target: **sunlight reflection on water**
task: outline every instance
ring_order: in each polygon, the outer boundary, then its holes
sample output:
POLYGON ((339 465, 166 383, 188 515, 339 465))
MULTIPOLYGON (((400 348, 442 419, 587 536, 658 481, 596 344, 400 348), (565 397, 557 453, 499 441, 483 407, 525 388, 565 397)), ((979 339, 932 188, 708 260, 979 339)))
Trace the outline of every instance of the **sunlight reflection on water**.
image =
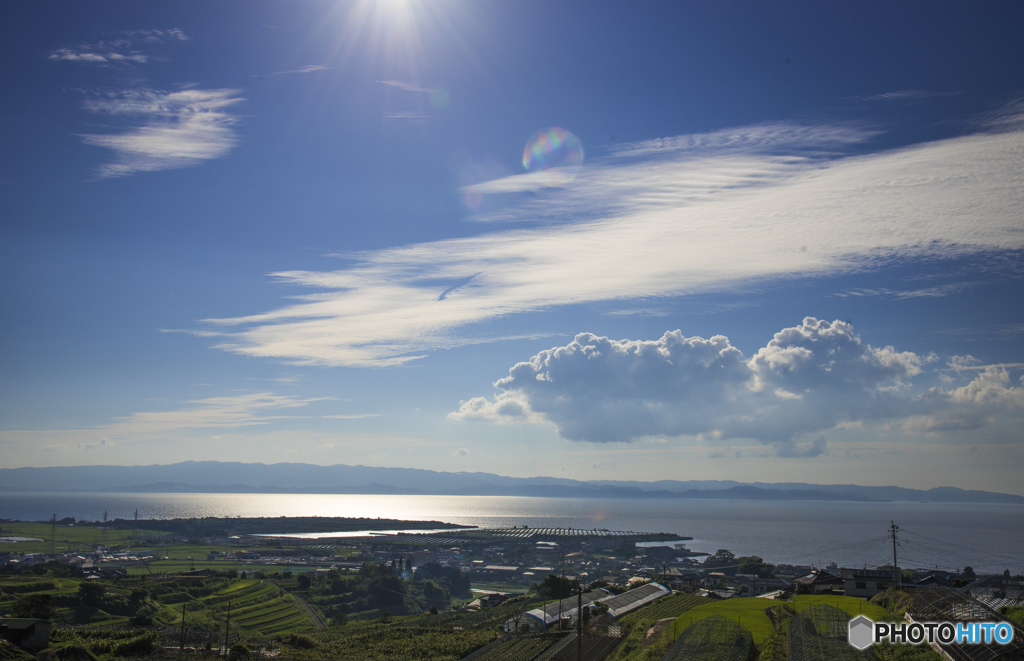
POLYGON ((687 544, 692 550, 710 552, 726 547, 739 555, 758 555, 771 562, 811 563, 823 565, 833 561, 846 566, 878 565, 892 560, 891 542, 884 537, 890 520, 895 520, 905 532, 900 551, 910 566, 958 568, 968 564, 982 571, 1024 571, 1024 506, 895 502, 891 503, 634 499, 565 499, 493 496, 453 496, 258 494, 139 494, 41 493, 0 495, 0 517, 25 520, 47 520, 54 514, 99 521, 106 509, 112 518, 130 518, 138 507, 140 518, 323 516, 429 520, 491 528, 512 526, 598 528, 644 532, 669 532, 695 538, 687 544))

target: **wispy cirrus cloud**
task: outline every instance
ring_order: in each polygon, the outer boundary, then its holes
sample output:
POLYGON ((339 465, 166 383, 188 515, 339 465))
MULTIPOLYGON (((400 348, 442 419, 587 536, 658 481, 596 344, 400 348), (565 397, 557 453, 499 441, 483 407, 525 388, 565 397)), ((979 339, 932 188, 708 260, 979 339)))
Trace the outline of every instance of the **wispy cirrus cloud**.
POLYGON ((424 124, 429 117, 427 114, 416 111, 399 111, 395 112, 388 112, 383 115, 385 119, 401 121, 416 124, 424 124))
POLYGON ((46 451, 48 447, 55 451, 66 449, 91 450, 128 443, 165 438, 169 434, 190 430, 213 429, 229 429, 267 425, 275 421, 295 417, 285 412, 307 406, 318 399, 304 399, 279 395, 269 392, 254 392, 199 399, 186 402, 184 406, 170 410, 137 412, 130 415, 116 418, 107 424, 81 429, 39 430, 0 430, 0 438, 21 445, 36 445, 46 451))
POLYGON ((376 82, 407 91, 429 93, 434 90, 426 88, 414 83, 404 81, 392 80, 380 80, 376 82))
POLYGON ((959 293, 981 283, 971 282, 958 282, 930 287, 906 290, 900 290, 888 288, 877 288, 873 289, 855 288, 836 292, 833 296, 841 298, 858 298, 878 296, 892 298, 898 300, 904 300, 914 298, 941 298, 959 293))
POLYGON ((54 50, 49 54, 48 59, 56 61, 67 61, 101 65, 116 65, 143 64, 154 58, 162 58, 152 47, 170 41, 186 41, 190 39, 181 29, 173 28, 166 30, 132 30, 115 33, 111 38, 92 43, 84 43, 54 50))
POLYGON ((852 100, 866 102, 906 102, 921 101, 929 99, 960 94, 960 92, 936 92, 924 90, 913 89, 911 90, 901 90, 871 95, 852 97, 852 100))
POLYGON ((115 154, 114 160, 98 168, 99 178, 126 176, 141 172, 187 167, 226 155, 238 143, 232 126, 238 121, 229 111, 229 107, 243 100, 235 89, 190 89, 174 92, 146 89, 133 89, 92 96, 83 106, 90 112, 121 118, 137 118, 142 123, 122 132, 110 134, 87 134, 81 136, 86 144, 112 149, 115 154))
POLYGON ((296 69, 282 71, 265 74, 261 74, 260 77, 265 77, 296 74, 304 74, 330 70, 332 68, 325 65, 321 65, 310 65, 302 66, 296 69))
POLYGON ((888 260, 995 254, 1024 248, 1019 219, 1024 216, 1024 160, 1024 131, 985 132, 854 157, 847 151, 875 134, 860 127, 778 123, 625 145, 584 165, 575 180, 552 186, 534 173, 506 177, 475 186, 485 195, 512 194, 513 201, 484 219, 519 222, 522 228, 348 255, 353 266, 333 271, 287 271, 271 274, 277 281, 315 290, 295 303, 263 314, 206 321, 224 337, 217 347, 245 355, 275 358, 302 364, 373 366, 401 365, 433 350, 495 339, 472 331, 475 324, 505 316, 576 304, 683 296, 745 287, 768 280, 829 275, 875 267, 888 260))
POLYGON ((327 419, 361 419, 377 417, 381 417, 382 414, 352 414, 348 415, 325 415, 320 417, 327 419))

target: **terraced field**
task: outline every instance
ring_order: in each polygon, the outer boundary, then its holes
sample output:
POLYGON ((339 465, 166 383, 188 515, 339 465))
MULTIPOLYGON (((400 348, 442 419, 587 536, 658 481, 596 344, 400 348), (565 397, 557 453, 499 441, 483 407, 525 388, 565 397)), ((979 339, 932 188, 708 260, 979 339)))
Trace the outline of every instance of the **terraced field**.
POLYGON ((492 644, 467 658, 473 661, 530 661, 557 642, 563 636, 556 634, 541 634, 533 636, 505 638, 492 644))
POLYGON ((232 626, 245 631, 258 632, 265 636, 316 628, 315 624, 294 596, 268 581, 252 579, 236 582, 227 588, 195 602, 192 611, 203 610, 209 612, 216 621, 226 621, 230 602, 230 617, 232 626))

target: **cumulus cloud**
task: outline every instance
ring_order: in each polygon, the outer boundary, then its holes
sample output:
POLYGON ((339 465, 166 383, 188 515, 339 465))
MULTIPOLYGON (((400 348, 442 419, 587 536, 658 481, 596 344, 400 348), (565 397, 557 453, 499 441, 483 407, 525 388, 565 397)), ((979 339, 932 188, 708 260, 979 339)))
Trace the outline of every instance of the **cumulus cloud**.
POLYGON ((460 448, 451 453, 456 457, 465 457, 469 455, 469 450, 465 448, 460 448))
POLYGON ((482 219, 520 222, 518 229, 347 255, 351 265, 332 271, 287 271, 271 274, 279 282, 315 290, 297 302, 262 314, 207 321, 224 334, 218 347, 245 355, 277 358, 300 364, 379 366, 403 364, 432 350, 494 340, 473 332, 473 326, 499 317, 600 301, 630 302, 729 290, 768 280, 829 275, 876 267, 885 260, 990 255, 1024 248, 1019 218, 1024 217, 1024 130, 981 133, 868 155, 846 153, 873 134, 856 127, 782 123, 623 145, 610 155, 586 162, 574 181, 546 188, 533 173, 473 185, 484 194, 512 194, 514 201, 482 219))
POLYGON ((237 142, 233 129, 236 120, 227 109, 242 99, 235 96, 239 90, 227 89, 202 90, 194 89, 172 92, 144 89, 136 89, 109 93, 88 99, 84 105, 88 111, 116 117, 138 117, 142 124, 119 134, 90 134, 81 136, 87 144, 108 148, 116 152, 114 161, 100 167, 98 173, 101 178, 124 176, 140 172, 186 167, 226 155, 237 142))
POLYGON ((652 341, 615 340, 582 332, 568 345, 545 350, 511 368, 508 376, 494 383, 498 392, 493 401, 481 396, 463 403, 449 417, 456 420, 483 420, 500 423, 548 421, 569 441, 626 442, 654 435, 692 435, 715 441, 749 437, 774 446, 779 457, 814 457, 827 453, 826 441, 820 436, 805 446, 795 443, 802 436, 836 428, 855 428, 866 423, 902 422, 906 429, 934 432, 978 428, 993 415, 1024 406, 1024 389, 1010 386, 1007 370, 993 367, 963 387, 950 390, 932 389, 917 397, 909 395, 910 382, 932 358, 863 343, 850 323, 805 318, 799 326, 784 329, 748 359, 724 336, 686 338, 678 329, 652 341))

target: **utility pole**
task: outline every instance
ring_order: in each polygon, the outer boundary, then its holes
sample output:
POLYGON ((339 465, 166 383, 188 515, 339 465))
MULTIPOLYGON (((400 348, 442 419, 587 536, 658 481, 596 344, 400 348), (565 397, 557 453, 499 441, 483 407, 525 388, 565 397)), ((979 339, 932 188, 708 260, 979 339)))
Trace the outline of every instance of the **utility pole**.
POLYGON ((226 630, 225 634, 224 655, 227 656, 228 652, 228 642, 229 638, 230 622, 231 602, 229 599, 228 604, 227 611, 226 630))
POLYGON ((582 601, 583 588, 581 583, 578 583, 577 591, 578 595, 577 616, 577 661, 582 661, 582 624, 583 620, 582 601))
POLYGON ((55 550, 56 532, 56 515, 54 512, 51 522, 51 530, 50 551, 50 555, 54 554, 55 550))
POLYGON ((182 605, 182 615, 181 638, 179 656, 183 653, 185 638, 185 616, 186 610, 184 602, 182 605))
POLYGON ((558 621, 558 630, 562 631, 562 591, 564 587, 564 550, 560 550, 560 579, 558 588, 559 598, 558 621))
POLYGON ((897 589, 901 589, 901 575, 897 561, 897 534, 899 527, 891 520, 891 533, 893 544, 893 555, 894 577, 895 585, 897 589))

